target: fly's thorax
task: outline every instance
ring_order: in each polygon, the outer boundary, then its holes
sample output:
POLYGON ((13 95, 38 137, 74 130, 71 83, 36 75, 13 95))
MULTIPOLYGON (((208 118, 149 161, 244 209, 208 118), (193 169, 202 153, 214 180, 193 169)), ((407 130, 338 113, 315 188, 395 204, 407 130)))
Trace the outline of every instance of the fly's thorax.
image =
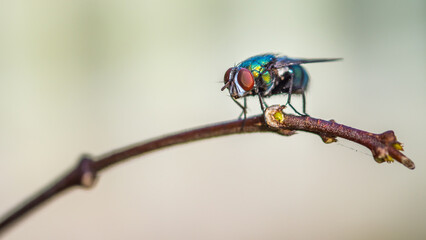
POLYGON ((268 96, 274 87, 275 83, 275 77, 276 75, 272 69, 268 69, 261 65, 255 64, 253 65, 252 65, 250 69, 255 80, 257 88, 261 93, 264 96, 268 96))
POLYGON ((273 86, 272 77, 272 73, 263 65, 256 63, 249 65, 249 69, 251 72, 258 85, 258 87, 267 88, 269 88, 272 84, 273 86))

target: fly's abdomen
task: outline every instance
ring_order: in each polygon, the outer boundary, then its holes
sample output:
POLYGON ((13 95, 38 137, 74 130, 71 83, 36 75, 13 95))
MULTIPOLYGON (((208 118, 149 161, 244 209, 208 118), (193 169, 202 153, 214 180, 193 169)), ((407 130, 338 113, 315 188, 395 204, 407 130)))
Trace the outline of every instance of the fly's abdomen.
POLYGON ((298 65, 294 65, 289 67, 291 72, 293 73, 293 85, 292 92, 295 93, 301 93, 306 90, 308 84, 309 78, 309 76, 307 72, 302 66, 298 65))

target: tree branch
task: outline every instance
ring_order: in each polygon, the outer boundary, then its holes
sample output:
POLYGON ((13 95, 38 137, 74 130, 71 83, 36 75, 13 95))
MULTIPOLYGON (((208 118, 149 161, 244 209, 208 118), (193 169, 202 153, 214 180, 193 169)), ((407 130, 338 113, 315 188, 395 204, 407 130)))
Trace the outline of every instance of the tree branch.
POLYGON ((394 159, 410 169, 415 169, 414 163, 400 152, 403 150, 401 143, 397 141, 393 131, 388 131, 381 134, 375 134, 353 128, 336 123, 332 120, 328 121, 312 118, 308 116, 296 116, 283 113, 284 107, 276 105, 266 109, 264 115, 259 115, 249 118, 244 121, 244 128, 242 128, 243 120, 234 121, 216 124, 163 137, 117 150, 108 154, 94 158, 84 154, 75 168, 55 182, 49 187, 37 194, 28 201, 19 206, 4 218, 0 223, 0 234, 2 234, 7 228, 37 207, 39 207, 49 199, 63 191, 71 188, 75 186, 79 186, 87 188, 93 186, 98 172, 115 164, 136 156, 155 150, 170 146, 209 138, 234 134, 258 132, 274 132, 282 135, 289 136, 293 134, 298 130, 309 132, 319 135, 325 143, 331 143, 336 141, 336 137, 341 137, 358 143, 366 147, 371 150, 374 158, 378 163, 387 162, 392 162, 394 159))

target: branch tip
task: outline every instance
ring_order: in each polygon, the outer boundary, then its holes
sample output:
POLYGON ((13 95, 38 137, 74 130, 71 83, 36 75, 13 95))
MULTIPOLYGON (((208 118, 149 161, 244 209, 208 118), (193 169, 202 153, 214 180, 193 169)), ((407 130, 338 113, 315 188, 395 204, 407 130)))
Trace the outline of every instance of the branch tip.
POLYGON ((314 118, 307 116, 296 116, 289 114, 283 113, 284 106, 274 105, 267 108, 264 113, 265 123, 271 128, 278 132, 281 132, 285 130, 290 131, 300 130, 314 133, 320 136, 324 143, 329 144, 337 141, 337 137, 344 138, 358 143, 370 149, 372 153, 374 160, 379 163, 385 162, 390 163, 397 161, 410 169, 414 169, 415 167, 414 163, 408 158, 403 155, 400 151, 403 151, 403 147, 402 143, 398 141, 393 131, 391 130, 378 134, 371 133, 353 128, 337 123, 333 120, 328 121, 314 118))

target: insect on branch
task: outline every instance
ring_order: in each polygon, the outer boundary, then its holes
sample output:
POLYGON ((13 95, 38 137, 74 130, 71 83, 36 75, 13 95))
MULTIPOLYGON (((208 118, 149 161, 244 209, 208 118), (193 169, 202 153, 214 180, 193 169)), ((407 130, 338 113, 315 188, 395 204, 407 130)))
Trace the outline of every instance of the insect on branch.
POLYGON ((397 161, 410 169, 415 169, 415 164, 399 151, 403 150, 401 143, 397 141, 393 131, 388 131, 381 134, 375 134, 353 128, 339 124, 333 121, 327 121, 306 116, 298 116, 287 114, 282 111, 285 107, 276 105, 266 109, 263 115, 259 115, 243 120, 239 120, 216 124, 162 137, 157 139, 137 144, 117 150, 99 157, 91 157, 84 155, 76 166, 61 178, 14 210, 0 221, 0 235, 10 226, 35 209, 59 193, 72 187, 78 186, 86 188, 92 187, 94 184, 99 172, 113 165, 148 152, 175 145, 209 138, 235 134, 261 132, 272 132, 287 136, 294 134, 297 130, 313 133, 319 135, 325 143, 331 143, 336 141, 336 137, 344 138, 360 144, 370 149, 375 160, 379 163, 397 161), (241 128, 244 120, 244 129, 241 128))

